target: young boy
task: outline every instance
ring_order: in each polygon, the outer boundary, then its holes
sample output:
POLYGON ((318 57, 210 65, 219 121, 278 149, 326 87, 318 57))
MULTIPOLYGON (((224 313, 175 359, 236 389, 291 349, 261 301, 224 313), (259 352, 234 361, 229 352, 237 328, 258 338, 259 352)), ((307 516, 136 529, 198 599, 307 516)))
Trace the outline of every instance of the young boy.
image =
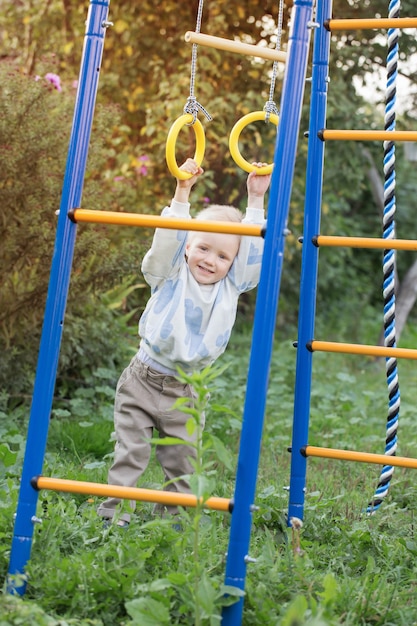
MULTIPOLYGON (((155 428, 161 437, 176 437, 188 442, 192 440, 186 429, 188 415, 172 407, 178 398, 187 397, 193 405, 193 388, 176 380, 177 366, 187 372, 198 371, 211 364, 225 351, 235 320, 239 295, 255 287, 259 280, 263 248, 263 238, 214 233, 178 231, 156 228, 152 245, 142 261, 142 272, 151 289, 151 295, 139 324, 140 350, 122 374, 117 385, 114 414, 116 441, 114 461, 108 475, 108 484, 134 487, 148 464, 151 452, 150 440, 155 428)), ((156 456, 163 469, 166 481, 172 481, 165 488, 172 491, 189 492, 189 485, 184 476, 194 471, 190 459, 195 452, 190 446, 182 445, 156 446, 156 456)), ((187 180, 177 179, 175 194, 170 206, 163 210, 162 215, 187 219, 190 215, 189 195, 192 187, 203 171, 191 158, 179 168, 193 175, 187 180)), ((243 222, 259 224, 264 223, 264 197, 270 183, 270 176, 260 176, 252 171, 247 178, 248 206, 243 222)), ((214 205, 200 212, 196 219, 241 222, 242 214, 234 207, 214 205)), ((111 498, 100 505, 97 514, 108 520, 113 519, 119 499, 111 498)), ((130 514, 123 511, 116 524, 123 526, 129 524, 130 514)), ((176 507, 166 507, 171 514, 177 512, 176 507)), ((134 509, 135 503, 129 504, 134 509)))

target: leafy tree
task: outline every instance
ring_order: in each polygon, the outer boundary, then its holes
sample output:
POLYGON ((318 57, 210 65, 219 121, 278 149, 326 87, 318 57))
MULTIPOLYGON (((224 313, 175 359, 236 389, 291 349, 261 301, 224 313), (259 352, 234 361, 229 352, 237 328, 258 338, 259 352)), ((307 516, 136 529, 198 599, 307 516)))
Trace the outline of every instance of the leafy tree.
MULTIPOLYGON (((182 111, 190 92, 191 46, 183 41, 185 32, 195 28, 198 2, 111 0, 109 17, 115 25, 107 31, 97 103, 110 114, 95 119, 83 207, 151 213, 159 213, 171 196, 174 182, 165 164, 165 143, 170 126, 182 111)), ((28 165, 27 152, 38 146, 39 155, 49 159, 48 177, 36 174, 36 182, 43 181, 34 201, 34 167, 27 167, 27 177, 22 185, 3 186, 0 193, 19 194, 24 204, 27 238, 36 228, 32 213, 47 209, 53 196, 55 208, 60 191, 59 176, 63 172, 73 93, 72 84, 78 77, 88 0, 20 0, 0 7, 0 55, 19 69, 12 79, 41 76, 41 82, 29 81, 32 90, 40 86, 48 72, 61 76, 62 92, 58 94, 51 86, 47 117, 29 106, 22 139, 13 142, 15 152, 6 155, 5 173, 28 165), (41 132, 48 118, 48 135, 41 132)), ((244 208, 246 175, 231 160, 227 138, 236 120, 249 111, 262 109, 269 96, 271 63, 199 46, 196 70, 195 96, 214 118, 211 123, 201 118, 206 131, 205 177, 193 191, 192 202, 196 210, 209 201, 232 203, 244 208)), ((382 146, 366 146, 359 141, 326 146, 322 227, 323 234, 352 234, 376 236, 381 232, 381 211, 372 192, 369 154, 378 171, 382 173, 382 146)), ((386 42, 378 31, 333 33, 327 123, 329 128, 382 128, 384 110, 367 102, 357 91, 369 73, 385 65, 386 42)), ((326 250, 321 256, 319 283, 320 309, 326 324, 339 324, 339 319, 350 317, 350 332, 357 329, 357 301, 362 308, 381 306, 380 285, 374 278, 380 273, 380 258, 365 251, 346 250, 326 250), (341 308, 342 299, 335 292, 336 285, 351 307, 341 308)), ((84 297, 70 296, 69 309, 76 300, 80 310, 88 293, 105 291, 116 280, 137 280, 139 262, 137 242, 145 247, 151 233, 110 228, 102 238, 96 236, 100 229, 83 226, 77 245, 74 277, 70 292, 84 297), (103 255, 101 245, 107 249, 108 237, 114 250, 128 247, 127 254, 103 255), (92 268, 91 272, 77 271, 78 260, 92 268)), ((261 5, 255 0, 242 3, 220 0, 204 6, 201 32, 274 47, 279 3, 268 0, 261 5)), ((287 240, 279 323, 296 322, 301 249, 297 237, 302 236, 307 142, 300 136, 289 221, 291 233, 287 240)), ((20 269, 19 290, 29 295, 33 304, 25 312, 30 336, 38 336, 48 273, 54 226, 53 208, 49 209, 42 235, 49 255, 37 258, 20 269)), ((398 232, 417 235, 413 215, 414 182, 409 178, 409 167, 398 150, 398 195, 401 205, 398 232)), ((242 132, 240 149, 247 159, 272 159, 276 129, 258 124, 242 132)), ((384 1, 334 0, 334 17, 368 17, 388 15, 388 4, 384 1)), ((407 74, 406 60, 416 52, 416 42, 411 33, 403 32, 400 41, 400 72, 407 74)), ((182 129, 177 142, 177 161, 194 151, 193 131, 182 129)), ((415 123, 413 99, 398 123, 406 128, 415 123)), ((282 42, 285 50, 291 5, 284 9, 282 42)), ((8 218, 8 241, 15 240, 23 232, 8 218)), ((301 131, 307 130, 309 89, 307 84, 301 131)), ((408 255, 397 255, 400 277, 408 270, 408 255)), ((283 68, 280 64, 274 100, 279 105, 283 68)), ((10 145, 14 126, 4 121, 5 144, 10 145)), ((403 1, 401 15, 413 15, 412 0, 403 1)), ((141 307, 141 292, 127 303, 128 308, 141 307)), ((3 332, 10 346, 15 344, 16 336, 9 328, 3 332)), ((254 299, 251 295, 240 310, 247 314, 254 299)), ((23 319, 18 310, 14 319, 23 319)))

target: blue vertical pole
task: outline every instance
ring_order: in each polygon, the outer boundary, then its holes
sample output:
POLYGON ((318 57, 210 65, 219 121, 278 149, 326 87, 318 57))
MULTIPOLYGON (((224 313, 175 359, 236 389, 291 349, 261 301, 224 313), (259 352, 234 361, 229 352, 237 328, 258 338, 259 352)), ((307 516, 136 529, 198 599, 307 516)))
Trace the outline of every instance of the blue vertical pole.
POLYGON ((8 584, 8 590, 22 595, 26 588, 24 572, 31 550, 38 495, 30 482, 33 477, 42 473, 60 348, 76 233, 76 225, 66 217, 69 210, 80 206, 93 117, 110 0, 91 0, 88 13, 81 66, 62 194, 41 339, 28 430, 26 447, 10 557, 8 584))
POLYGON ((312 242, 313 237, 319 234, 320 225, 324 155, 324 143, 318 136, 318 132, 325 128, 327 99, 329 51, 330 47, 330 34, 324 27, 325 20, 330 19, 332 11, 332 0, 323 0, 317 3, 317 26, 315 30, 313 58, 312 87, 310 110, 309 139, 307 165, 302 264, 301 271, 297 358, 296 369, 292 447, 288 519, 292 517, 303 519, 307 461, 300 451, 308 442, 312 365, 312 354, 307 348, 307 343, 314 338, 318 261, 318 249, 312 242))
MULTIPOLYGON (((225 584, 244 589, 252 520, 252 507, 254 503, 270 365, 275 326, 289 207, 303 98, 310 37, 309 23, 311 19, 313 1, 295 0, 292 16, 292 30, 290 34, 281 103, 280 120, 274 159, 275 165, 272 177, 264 255, 256 305, 248 378, 236 479, 234 502, 226 567, 225 584)), ((242 620, 243 602, 242 597, 237 603, 223 609, 222 626, 239 626, 242 620)))

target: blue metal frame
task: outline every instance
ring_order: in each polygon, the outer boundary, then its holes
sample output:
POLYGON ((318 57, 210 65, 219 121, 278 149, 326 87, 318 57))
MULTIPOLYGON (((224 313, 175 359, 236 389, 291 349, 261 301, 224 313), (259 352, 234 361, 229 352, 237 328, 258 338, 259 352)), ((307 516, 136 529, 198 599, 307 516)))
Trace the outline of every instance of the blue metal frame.
MULTIPOLYGON (((261 276, 258 290, 244 411, 229 543, 227 557, 225 583, 244 590, 247 564, 250 560, 248 554, 252 520, 252 508, 254 503, 270 366, 286 236, 286 231, 304 91, 309 48, 313 2, 295 0, 292 16, 292 31, 289 38, 286 67, 282 93, 280 117, 274 161, 275 165, 272 178, 268 214, 268 221, 261 276)), ((239 626, 242 620, 243 597, 237 602, 223 610, 222 626, 239 626)))
POLYGON ((305 492, 307 461, 300 451, 308 442, 312 368, 312 354, 307 348, 307 343, 314 338, 318 263, 319 250, 312 242, 312 238, 320 232, 320 226, 324 156, 324 142, 318 136, 318 132, 326 127, 326 118, 329 52, 330 48, 330 32, 324 28, 324 21, 331 18, 332 8, 332 0, 321 0, 317 5, 316 25, 314 40, 311 101, 310 106, 309 139, 307 165, 302 262, 301 272, 296 375, 294 394, 294 410, 288 520, 292 517, 303 519, 305 492))
MULTIPOLYGON (((308 59, 313 0, 296 0, 294 4, 285 75, 270 197, 265 250, 257 300, 237 472, 235 494, 225 578, 225 583, 244 590, 252 521, 267 391, 285 244, 286 231, 308 59)), ((42 473, 60 348, 77 226, 66 217, 69 210, 80 206, 110 0, 90 0, 80 75, 62 196, 31 410, 23 470, 12 545, 8 583, 10 591, 21 594, 25 591, 25 567, 30 557, 38 494, 31 484, 31 478, 42 473)), ((304 248, 300 312, 299 347, 297 359, 297 382, 302 392, 296 391, 296 415, 303 425, 294 422, 294 452, 307 442, 311 356, 304 346, 313 333, 317 266, 317 252, 305 243, 304 248)), ((324 126, 327 80, 326 50, 329 41, 320 28, 315 57, 309 154, 305 238, 311 237, 318 232, 322 169, 318 165, 323 159, 323 149, 319 140, 311 141, 312 135, 324 126)), ((302 516, 300 509, 304 493, 305 463, 296 452, 293 456, 294 474, 292 481, 295 503, 290 515, 302 516)), ((243 598, 223 611, 222 626, 239 626, 242 620, 243 598)), ((319 3, 320 23, 331 14, 330 0, 319 3)))
POLYGON ((25 567, 30 557, 38 497, 38 493, 30 484, 31 478, 42 473, 60 349, 77 226, 67 218, 68 210, 80 206, 91 131, 110 0, 90 0, 75 108, 62 194, 41 340, 28 431, 19 498, 16 515, 9 568, 8 587, 10 591, 20 594, 25 592, 25 567))

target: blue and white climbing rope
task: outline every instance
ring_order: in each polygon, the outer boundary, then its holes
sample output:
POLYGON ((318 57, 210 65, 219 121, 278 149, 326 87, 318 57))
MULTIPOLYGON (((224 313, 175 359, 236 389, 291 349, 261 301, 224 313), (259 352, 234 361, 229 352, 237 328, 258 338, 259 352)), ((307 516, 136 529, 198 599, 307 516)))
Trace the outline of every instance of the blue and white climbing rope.
MULTIPOLYGON (((384 347, 396 347, 395 308, 395 264, 396 258, 394 250, 384 250, 383 259, 384 334, 384 347)), ((384 197, 383 236, 386 240, 395 238, 395 216, 396 208, 395 185, 395 145, 393 141, 384 141, 384 197)), ((389 400, 386 434, 385 456, 395 456, 397 447, 397 433, 400 408, 400 395, 397 365, 397 359, 386 357, 386 372, 389 400)), ((388 30, 387 81, 385 111, 385 130, 395 131, 396 118, 396 94, 399 29, 393 28, 388 30)), ((386 463, 382 468, 377 487, 373 496, 367 507, 367 513, 372 514, 379 508, 388 492, 394 471, 394 467, 386 463)), ((389 6, 389 18, 398 18, 400 13, 400 4, 399 0, 393 0, 389 6)))

